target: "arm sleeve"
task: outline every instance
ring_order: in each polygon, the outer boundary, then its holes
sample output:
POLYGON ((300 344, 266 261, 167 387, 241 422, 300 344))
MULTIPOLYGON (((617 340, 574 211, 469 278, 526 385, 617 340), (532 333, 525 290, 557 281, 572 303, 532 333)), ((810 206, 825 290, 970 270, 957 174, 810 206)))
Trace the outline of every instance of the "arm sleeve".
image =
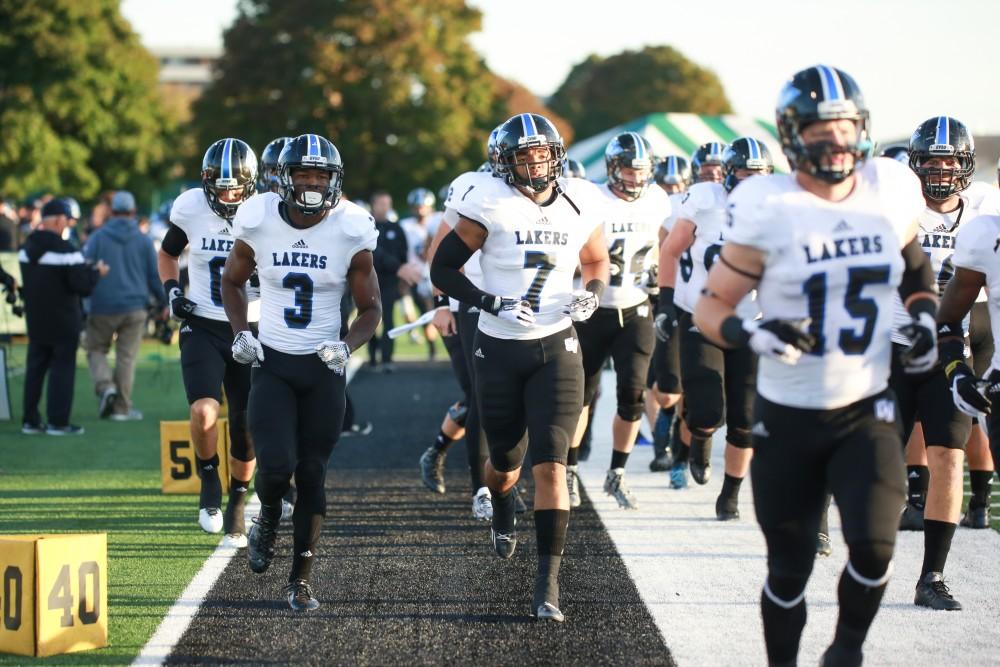
POLYGON ((161 244, 161 249, 167 254, 175 258, 180 256, 189 241, 186 232, 174 223, 170 223, 170 225, 161 244))
POLYGON ((489 312, 496 312, 495 297, 477 288, 461 270, 474 253, 462 240, 455 231, 450 231, 440 243, 432 261, 431 270, 431 280, 434 285, 448 296, 471 306, 481 307, 489 312))

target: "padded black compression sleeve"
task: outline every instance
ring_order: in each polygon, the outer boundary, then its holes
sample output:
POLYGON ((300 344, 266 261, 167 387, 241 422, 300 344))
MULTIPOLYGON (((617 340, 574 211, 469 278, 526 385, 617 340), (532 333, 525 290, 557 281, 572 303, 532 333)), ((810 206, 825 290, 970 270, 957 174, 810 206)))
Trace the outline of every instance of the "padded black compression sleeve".
POLYGON ((185 232, 175 224, 171 223, 165 236, 161 244, 161 249, 167 254, 173 257, 179 257, 189 242, 185 232))
POLYGON ((936 283, 929 257, 925 254, 916 238, 915 238, 902 249, 902 254, 905 264, 905 268, 898 291, 904 303, 913 295, 922 292, 936 293, 936 283))
POLYGON ((495 314, 499 307, 499 298, 478 289, 461 270, 474 253, 454 230, 446 235, 439 245, 434 255, 431 267, 431 278, 433 285, 449 296, 469 305, 478 307, 495 314))

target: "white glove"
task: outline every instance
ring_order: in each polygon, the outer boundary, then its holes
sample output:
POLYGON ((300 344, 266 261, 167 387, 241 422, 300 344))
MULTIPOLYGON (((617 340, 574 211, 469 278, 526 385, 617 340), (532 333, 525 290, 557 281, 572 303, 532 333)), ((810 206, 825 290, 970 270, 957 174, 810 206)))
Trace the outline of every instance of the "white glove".
POLYGON ((759 355, 771 358, 790 365, 795 365, 803 352, 810 352, 816 344, 816 339, 806 331, 810 322, 810 318, 794 319, 774 319, 761 322, 756 320, 743 320, 743 329, 750 334, 749 346, 759 355))
POLYGON ((250 364, 264 360, 264 352, 261 344, 248 329, 239 332, 234 339, 232 346, 232 354, 235 361, 242 364, 250 364))
POLYGON ((528 301, 515 298, 501 298, 497 317, 507 322, 514 323, 526 327, 532 326, 535 322, 535 315, 528 301))
POLYGON ((587 290, 574 290, 572 293, 572 299, 568 305, 567 310, 563 312, 569 315, 574 322, 582 322, 588 320, 596 311, 598 307, 598 298, 596 294, 587 290))
POLYGON ((900 332, 911 341, 910 345, 900 353, 900 359, 905 373, 912 374, 924 373, 931 370, 938 361, 937 327, 934 317, 928 313, 923 312, 909 324, 900 327, 900 332))
POLYGON ((315 349, 319 357, 327 366, 331 370, 338 375, 344 375, 346 366, 350 357, 350 350, 348 345, 342 341, 333 341, 327 340, 322 343, 317 345, 315 349))

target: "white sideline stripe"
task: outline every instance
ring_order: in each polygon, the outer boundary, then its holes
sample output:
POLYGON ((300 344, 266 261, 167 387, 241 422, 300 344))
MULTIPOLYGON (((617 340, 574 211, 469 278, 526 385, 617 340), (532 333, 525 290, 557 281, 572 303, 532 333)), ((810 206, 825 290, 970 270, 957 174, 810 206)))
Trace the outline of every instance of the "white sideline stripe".
MULTIPOLYGON (((602 377, 602 395, 596 410, 590 459, 580 463, 580 479, 675 661, 681 666, 724 667, 767 663, 758 603, 766 576, 766 548, 754 516, 751 481, 743 483, 740 494, 741 519, 732 523, 715 521, 714 502, 722 484, 724 442, 720 433, 713 443, 712 478, 703 488, 690 481, 686 491, 669 490, 669 474, 648 472, 652 447, 636 447, 628 461, 626 477, 639 501, 639 510, 620 510, 614 500, 603 493, 602 486, 610 460, 612 419, 615 412, 614 373, 607 370, 602 377)), ((954 596, 963 604, 963 612, 936 612, 914 606, 913 596, 923 557, 923 532, 899 533, 894 558, 894 573, 864 648, 866 665, 1000 665, 1000 593, 995 582, 1000 581, 1000 534, 993 530, 957 529, 944 575, 954 596)), ((837 621, 837 584, 848 557, 835 505, 829 514, 834 556, 817 560, 805 594, 809 617, 802 638, 798 663, 815 665, 832 639, 837 621)), ((577 539, 571 524, 568 542, 577 539)))
MULTIPOLYGON (((152 636, 131 665, 158 666, 163 664, 182 637, 195 617, 203 602, 233 557, 238 555, 241 550, 222 546, 221 539, 219 544, 169 610, 152 636)), ((349 359, 346 375, 347 383, 351 381, 363 362, 362 358, 359 354, 349 359)), ((248 525, 252 517, 256 516, 261 505, 255 493, 246 506, 245 517, 248 525)))

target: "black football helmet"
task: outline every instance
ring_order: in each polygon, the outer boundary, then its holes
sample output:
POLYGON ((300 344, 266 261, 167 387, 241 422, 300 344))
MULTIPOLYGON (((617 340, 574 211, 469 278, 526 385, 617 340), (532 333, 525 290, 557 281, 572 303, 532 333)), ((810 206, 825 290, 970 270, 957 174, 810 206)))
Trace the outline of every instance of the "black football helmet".
POLYGON ((523 113, 512 117, 503 123, 497 132, 496 143, 497 164, 496 173, 512 186, 523 188, 538 193, 545 191, 562 173, 562 163, 565 156, 565 150, 562 139, 554 125, 546 118, 538 114, 523 113), (526 158, 518 155, 527 149, 537 147, 549 147, 546 174, 532 178, 530 171, 535 162, 528 162, 526 158), (518 174, 517 166, 525 167, 525 175, 518 174))
POLYGON ((725 150, 727 148, 727 144, 719 142, 708 142, 700 146, 691 156, 691 166, 693 181, 696 183, 701 181, 701 177, 700 172, 703 165, 717 165, 721 167, 725 150))
POLYGON ((925 120, 912 134, 909 144, 909 166, 920 178, 924 194, 934 200, 945 200, 969 187, 975 168, 975 152, 974 139, 965 125, 956 119, 944 115, 925 120), (955 158, 960 165, 956 168, 924 167, 926 161, 936 157, 944 157, 955 158))
POLYGON ((339 203, 342 194, 343 164, 339 150, 327 139, 315 134, 304 134, 287 141, 279 156, 278 167, 279 195, 288 206, 296 208, 306 215, 317 215, 333 208, 339 203), (292 178, 292 172, 297 169, 321 169, 330 173, 330 181, 325 192, 304 191, 297 194, 292 178))
POLYGON ((869 113, 859 86, 851 76, 839 69, 822 65, 818 65, 796 73, 781 91, 776 110, 776 124, 784 153, 793 169, 802 171, 828 183, 839 183, 848 178, 871 154, 874 147, 868 132, 869 113), (831 142, 802 143, 801 130, 811 122, 841 119, 852 120, 857 128, 856 143, 838 147, 831 142), (854 156, 854 164, 849 167, 830 164, 829 157, 835 153, 846 153, 854 156))
POLYGON ((586 170, 584 166, 580 161, 568 158, 565 158, 563 165, 563 176, 571 178, 586 178, 586 170))
POLYGON ((435 195, 429 189, 420 187, 413 190, 407 195, 407 204, 412 209, 417 209, 426 206, 433 208, 436 202, 435 195))
POLYGON ((655 182, 661 185, 670 185, 681 186, 682 190, 688 188, 692 182, 692 172, 688 160, 684 157, 675 155, 671 155, 658 162, 654 169, 653 176, 655 182))
POLYGON ((723 185, 727 191, 731 192, 740 181, 736 173, 742 169, 753 171, 762 174, 771 174, 774 170, 773 161, 767 148, 763 143, 752 137, 742 137, 733 141, 725 151, 723 159, 723 185))
POLYGON ((241 204, 255 192, 258 168, 257 157, 249 145, 241 140, 233 138, 224 138, 213 143, 204 154, 201 174, 203 191, 210 207, 216 214, 227 220, 232 220, 241 204), (241 190, 239 198, 233 202, 224 202, 219 197, 219 192, 225 190, 241 190))
POLYGON ((260 157, 260 164, 258 186, 258 192, 277 192, 279 187, 277 178, 278 172, 278 161, 281 151, 286 143, 291 140, 291 137, 278 137, 267 144, 260 157))
POLYGON ((909 151, 907 146, 897 145, 895 146, 890 146, 885 148, 879 153, 879 157, 884 157, 898 161, 903 163, 909 165, 909 151))
POLYGON ((636 132, 623 132, 610 139, 605 151, 605 161, 609 186, 614 191, 628 201, 634 201, 642 196, 652 181, 653 159, 652 147, 646 139, 636 132), (637 175, 633 184, 626 183, 621 173, 622 168, 631 168, 644 174, 644 176, 637 175))
POLYGON ((489 136, 486 149, 487 161, 491 172, 495 174, 497 173, 497 142, 496 140, 501 126, 498 126, 492 130, 489 136))

